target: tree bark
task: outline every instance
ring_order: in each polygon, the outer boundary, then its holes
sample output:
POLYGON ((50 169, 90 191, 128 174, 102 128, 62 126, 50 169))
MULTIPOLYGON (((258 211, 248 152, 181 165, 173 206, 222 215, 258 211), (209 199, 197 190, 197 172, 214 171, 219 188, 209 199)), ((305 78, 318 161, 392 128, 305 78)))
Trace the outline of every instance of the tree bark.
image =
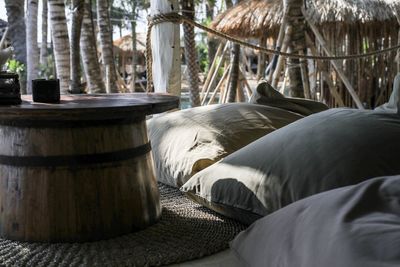
POLYGON ((27 56, 26 39, 26 29, 24 17, 24 0, 5 0, 5 7, 6 9, 9 28, 8 32, 14 51, 16 60, 26 65, 27 61, 26 54, 27 56))
MULTIPOLYGON (((288 12, 288 26, 292 26, 293 30, 291 39, 292 41, 288 48, 288 52, 297 54, 301 51, 304 55, 308 52, 306 51, 305 30, 305 19, 302 13, 301 8, 303 4, 303 0, 286 0, 287 4, 288 12)), ((290 96, 295 97, 304 98, 304 90, 302 81, 302 77, 299 59, 288 58, 287 63, 288 67, 289 85, 289 92, 290 96)), ((307 69, 305 73, 308 73, 307 69)))
POLYGON ((49 5, 50 19, 53 40, 55 61, 56 65, 57 75, 60 81, 60 91, 64 94, 68 93, 70 80, 70 56, 68 32, 65 13, 65 6, 63 0, 48 0, 49 5))
MULTIPOLYGON (((211 35, 209 35, 207 36, 208 56, 208 68, 209 70, 213 61, 217 50, 218 42, 217 38, 211 35)), ((214 19, 214 11, 215 1, 213 0, 208 0, 206 4, 206 17, 212 20, 214 19)))
POLYGON ((115 63, 113 54, 112 31, 110 19, 109 0, 97 0, 97 24, 99 29, 100 41, 102 54, 102 59, 106 74, 106 89, 107 93, 117 93, 118 91, 116 72, 115 63))
POLYGON ((27 93, 30 94, 32 93, 32 80, 37 79, 38 75, 39 53, 38 49, 37 36, 37 27, 38 25, 37 21, 38 11, 38 0, 28 0, 27 5, 27 30, 26 34, 27 46, 27 93))
POLYGON ((231 67, 229 77, 230 77, 229 81, 228 90, 228 101, 226 102, 235 102, 237 89, 238 88, 239 72, 240 51, 240 46, 237 44, 231 43, 231 67))
POLYGON ((71 70, 71 77, 70 92, 73 94, 77 94, 82 93, 81 77, 80 54, 80 41, 82 25, 84 8, 84 0, 72 0, 72 11, 71 34, 70 52, 71 70))
MULTIPOLYGON (((131 71, 131 78, 130 91, 132 92, 136 91, 136 76, 137 56, 137 48, 136 44, 137 40, 136 29, 136 20, 135 22, 136 16, 136 14, 133 15, 135 15, 135 20, 134 18, 131 22, 131 28, 132 48, 132 52, 131 71)), ((136 13, 136 5, 134 0, 132 3, 132 10, 134 10, 133 13, 136 13)))
POLYGON ((48 54, 47 47, 47 36, 48 26, 47 22, 48 18, 48 9, 47 0, 42 0, 42 21, 41 30, 42 34, 40 52, 40 65, 44 66, 47 65, 47 58, 48 54))
MULTIPOLYGON (((261 52, 259 52, 258 58, 257 75, 257 80, 259 80, 264 79, 265 75, 266 63, 266 54, 261 52)), ((266 46, 267 44, 266 39, 267 41, 266 37, 262 37, 261 39, 260 37, 260 45, 262 46, 266 46)))
POLYGON ((136 67, 138 58, 137 53, 136 41, 137 41, 136 31, 137 5, 136 1, 132 1, 132 8, 131 23, 131 27, 132 47, 132 52, 131 73, 131 89, 130 87, 131 92, 137 91, 136 90, 136 67))
MULTIPOLYGON (((27 58, 26 35, 26 27, 24 17, 24 0, 5 0, 5 6, 7 14, 8 26, 8 34, 11 40, 11 43, 14 49, 15 59, 21 63, 26 67, 27 65, 27 58)), ((22 93, 26 93, 26 76, 22 72, 19 78, 21 90, 22 93)))
POLYGON ((82 57, 83 64, 86 78, 88 85, 88 89, 89 93, 106 93, 105 86, 102 79, 102 75, 99 75, 101 72, 97 54, 96 40, 91 9, 91 0, 84 0, 84 13, 82 25, 82 30, 80 42, 82 57))
MULTIPOLYGON (((194 27, 185 23, 183 26, 184 34, 185 54, 188 70, 189 88, 191 107, 200 106, 199 86, 198 79, 199 70, 199 66, 196 48, 194 27)), ((182 3, 183 14, 192 20, 194 20, 194 13, 195 9, 193 0, 183 0, 182 3)))

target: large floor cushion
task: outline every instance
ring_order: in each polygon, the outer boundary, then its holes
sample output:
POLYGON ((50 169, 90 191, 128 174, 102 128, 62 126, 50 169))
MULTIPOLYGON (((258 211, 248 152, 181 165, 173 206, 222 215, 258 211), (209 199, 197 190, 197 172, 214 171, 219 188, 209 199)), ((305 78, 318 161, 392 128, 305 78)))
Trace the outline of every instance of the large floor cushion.
POLYGON ((340 188, 312 196, 294 203, 261 219, 237 236, 231 244, 232 249, 245 266, 292 267, 375 267, 379 266, 392 267, 400 266, 400 176, 391 176, 372 179, 357 185, 340 188))
POLYGON ((344 186, 355 184, 370 178, 379 176, 400 174, 400 162, 398 157, 400 149, 400 116, 392 113, 365 110, 343 109, 329 110, 309 116, 290 124, 267 135, 246 146, 193 176, 181 189, 190 197, 203 204, 223 214, 247 223, 254 221, 254 217, 264 216, 295 201, 317 193, 344 186))
POLYGON ((151 141, 157 179, 161 182, 174 186, 181 186, 194 174, 212 164, 220 159, 259 138, 271 132, 303 117, 304 116, 285 110, 261 105, 238 103, 204 106, 170 113, 150 120, 148 124, 149 137, 151 141))

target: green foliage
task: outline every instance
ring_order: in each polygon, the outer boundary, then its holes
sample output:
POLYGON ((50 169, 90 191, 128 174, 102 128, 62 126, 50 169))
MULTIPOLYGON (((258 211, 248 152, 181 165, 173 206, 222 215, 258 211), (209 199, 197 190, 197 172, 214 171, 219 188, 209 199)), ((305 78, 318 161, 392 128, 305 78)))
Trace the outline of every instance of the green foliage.
POLYGON ((8 72, 16 73, 21 76, 25 74, 25 65, 20 62, 17 60, 13 59, 9 59, 5 64, 8 72))
POLYGON ((202 42, 200 42, 197 46, 199 62, 200 70, 202 72, 207 72, 208 70, 208 48, 206 43, 202 42))
POLYGON ((39 67, 39 77, 45 79, 55 79, 54 74, 55 73, 53 55, 51 54, 49 54, 46 59, 48 59, 47 60, 46 64, 40 64, 39 67))

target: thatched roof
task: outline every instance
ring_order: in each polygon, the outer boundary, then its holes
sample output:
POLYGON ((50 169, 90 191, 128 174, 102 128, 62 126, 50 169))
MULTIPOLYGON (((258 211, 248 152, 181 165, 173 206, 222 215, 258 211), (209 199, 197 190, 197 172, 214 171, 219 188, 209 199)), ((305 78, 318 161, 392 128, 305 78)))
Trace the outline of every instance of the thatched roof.
MULTIPOLYGON (((280 24, 282 19, 283 7, 283 0, 245 0, 236 5, 217 16, 212 23, 211 27, 225 33, 244 38, 259 37, 264 36, 266 31, 276 31, 280 24)), ((359 22, 363 23, 393 20, 396 20, 395 14, 393 6, 400 6, 399 0, 306 0, 307 13, 315 23, 320 25, 326 23, 345 23, 349 24, 359 22)))
MULTIPOLYGON (((128 53, 132 52, 132 40, 131 35, 126 35, 112 42, 115 48, 122 52, 126 52, 128 53)), ((146 41, 146 34, 144 33, 137 33, 136 40, 137 40, 136 45, 137 51, 145 51, 146 47, 145 43, 146 41)))

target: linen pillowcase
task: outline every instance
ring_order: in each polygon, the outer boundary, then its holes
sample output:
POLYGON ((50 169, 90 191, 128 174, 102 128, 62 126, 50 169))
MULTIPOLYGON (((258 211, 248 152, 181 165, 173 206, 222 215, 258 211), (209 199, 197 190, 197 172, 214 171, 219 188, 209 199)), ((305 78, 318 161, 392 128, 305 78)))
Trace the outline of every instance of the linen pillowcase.
POLYGON ((326 267, 349 266, 353 267, 400 266, 400 176, 390 176, 372 179, 357 185, 345 187, 318 194, 296 202, 265 217, 256 222, 236 237, 231 244, 232 249, 245 266, 289 267, 293 266, 304 267, 326 267))
POLYGON ((219 162, 196 174, 181 188, 191 198, 216 211, 245 223, 251 223, 257 218, 264 216, 295 201, 317 193, 344 186, 355 184, 373 177, 400 174, 400 168, 398 156, 400 149, 400 116, 392 113, 365 110, 345 109, 330 109, 310 116, 292 123, 261 138, 233 153, 219 162))
POLYGON ((286 97, 272 87, 269 83, 265 81, 261 81, 257 86, 255 91, 252 96, 249 102, 251 103, 264 105, 276 107, 290 111, 306 116, 323 111, 327 110, 329 108, 325 104, 316 101, 298 98, 294 98, 286 97))
POLYGON ((159 181, 172 186, 181 186, 195 173, 207 167, 220 159, 259 138, 271 132, 303 117, 296 113, 272 107, 243 103, 232 103, 192 108, 170 113, 156 117, 148 121, 148 131, 152 146, 152 152, 155 164, 156 176, 159 181))

